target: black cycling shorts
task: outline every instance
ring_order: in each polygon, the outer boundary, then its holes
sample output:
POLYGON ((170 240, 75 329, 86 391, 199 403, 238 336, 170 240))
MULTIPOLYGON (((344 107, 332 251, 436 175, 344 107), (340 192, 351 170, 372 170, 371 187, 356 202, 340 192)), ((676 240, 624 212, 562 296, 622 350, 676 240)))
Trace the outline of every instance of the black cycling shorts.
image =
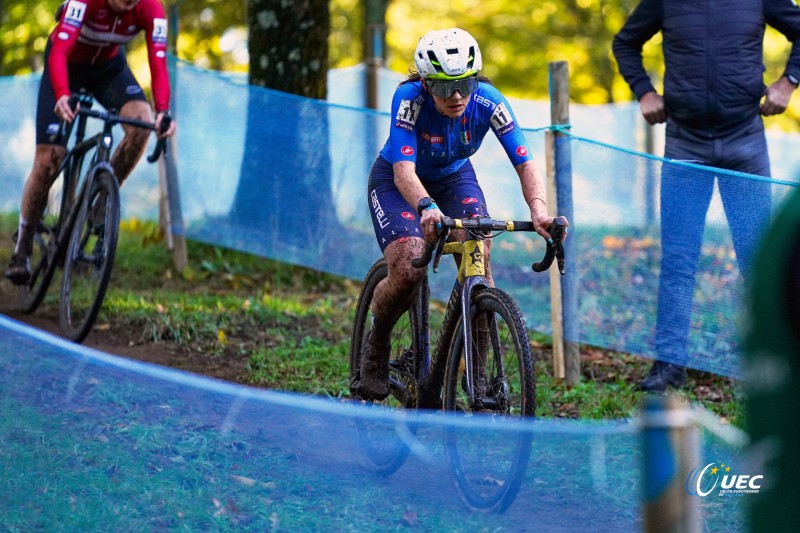
MULTIPOLYGON (((69 64, 68 69, 69 84, 71 92, 78 92, 82 89, 94 95, 95 99, 107 110, 114 109, 118 111, 129 101, 148 101, 144 92, 127 64, 124 49, 120 48, 120 53, 110 60, 96 64, 69 64)), ((55 144, 66 145, 68 140, 59 135, 60 120, 55 111, 55 95, 50 79, 47 63, 50 53, 51 43, 48 39, 44 57, 45 66, 39 89, 36 116, 36 144, 55 144)))
MULTIPOLYGON (((394 182, 393 165, 379 156, 376 160, 370 173, 368 191, 371 216, 377 240, 382 252, 391 243, 398 240, 406 240, 410 237, 423 238, 416 206, 410 206, 400 193, 394 182)), ((489 217, 484 196, 471 163, 468 159, 460 168, 451 174, 435 181, 420 180, 443 214, 452 218, 489 217)))

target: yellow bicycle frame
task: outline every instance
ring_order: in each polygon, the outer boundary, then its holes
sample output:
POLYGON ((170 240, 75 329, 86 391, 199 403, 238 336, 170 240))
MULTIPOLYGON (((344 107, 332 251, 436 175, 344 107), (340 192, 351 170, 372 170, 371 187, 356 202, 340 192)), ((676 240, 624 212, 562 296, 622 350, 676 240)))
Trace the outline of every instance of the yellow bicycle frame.
POLYGON ((484 260, 485 256, 484 242, 480 240, 471 239, 463 242, 454 242, 446 243, 443 249, 443 254, 457 254, 461 256, 457 278, 462 285, 467 277, 478 276, 485 276, 486 269, 484 260))
MULTIPOLYGON (((450 242, 445 244, 442 251, 443 254, 457 254, 461 256, 457 278, 459 283, 463 285, 466 278, 474 276, 485 276, 486 272, 485 263, 485 248, 484 241, 472 238, 462 242, 450 242)), ((514 226, 513 221, 508 221, 506 231, 514 231, 514 226)), ((462 222, 458 219, 454 219, 457 229, 462 227, 462 222)))

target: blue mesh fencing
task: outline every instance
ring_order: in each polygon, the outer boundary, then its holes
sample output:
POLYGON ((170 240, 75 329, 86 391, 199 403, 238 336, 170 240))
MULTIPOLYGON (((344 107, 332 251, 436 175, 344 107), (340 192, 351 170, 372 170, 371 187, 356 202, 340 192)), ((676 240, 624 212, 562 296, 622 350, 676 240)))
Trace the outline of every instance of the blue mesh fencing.
POLYGON ((766 230, 769 223, 768 207, 760 220, 756 217, 755 200, 761 195, 774 206, 780 205, 796 184, 649 156, 579 137, 572 137, 574 218, 570 238, 575 239, 577 251, 573 266, 578 277, 579 295, 580 341, 656 358, 658 303, 659 293, 666 295, 662 310, 662 327, 668 331, 660 339, 671 339, 673 346, 659 350, 661 357, 674 362, 687 363, 691 367, 729 376, 738 376, 745 281, 757 235, 766 230), (661 176, 669 176, 681 194, 690 194, 691 186, 701 183, 713 184, 713 192, 705 218, 701 242, 691 243, 684 236, 688 215, 685 204, 660 206, 661 176), (662 232, 676 235, 677 243, 666 260, 678 267, 680 279, 665 283, 668 289, 661 291, 662 232), (726 212, 746 218, 755 235, 745 236, 734 246, 726 212), (680 221, 670 227, 661 228, 662 215, 680 221), (720 188, 724 189, 727 205, 723 205, 720 188), (686 346, 679 345, 685 337, 686 346))
MULTIPOLYGON (((0 317, 0 396, 5 412, 18 414, 0 430, 0 458, 5 470, 17 468, 0 488, 6 528, 28 529, 63 523, 65 529, 92 529, 99 523, 152 529, 193 528, 315 529, 334 519, 343 529, 360 515, 376 516, 383 529, 409 523, 437 530, 437 516, 464 517, 465 530, 540 524, 553 531, 592 529, 614 531, 640 528, 637 434, 629 423, 535 422, 535 448, 520 495, 506 515, 491 518, 465 513, 447 479, 450 473, 440 438, 444 420, 419 419, 413 456, 394 477, 370 478, 358 456, 353 421, 365 418, 387 426, 387 439, 396 437, 399 417, 361 412, 356 406, 235 386, 119 359, 65 343, 0 317)), ((332 72, 330 102, 315 101, 247 85, 242 78, 202 70, 176 62, 175 106, 180 132, 172 151, 177 160, 186 237, 358 279, 379 256, 368 215, 365 179, 389 129, 388 102, 399 75, 384 72, 381 83, 382 112, 362 109, 363 69, 332 72)), ((732 197, 747 198, 755 184, 766 184, 777 207, 797 180, 800 156, 792 147, 797 136, 770 134, 774 181, 642 155, 643 131, 636 104, 613 106, 571 106, 572 214, 568 274, 577 280, 579 321, 575 341, 654 357, 661 246, 661 212, 658 193, 664 171, 689 180, 722 181, 732 197)), ((691 367, 738 377, 740 315, 748 256, 737 257, 720 196, 715 190, 708 212, 698 261, 685 351, 691 367)), ((0 95, 16 104, 0 108, 0 212, 15 212, 33 155, 33 116, 38 76, 0 80, 0 95)), ((545 252, 541 239, 507 233, 494 244, 493 270, 497 284, 517 298, 531 330, 550 332, 548 276, 531 273, 530 264, 545 252)), ((527 214, 516 175, 498 143, 489 137, 473 161, 493 217, 526 218, 527 214)), ((142 162, 122 189, 123 217, 158 218, 159 180, 156 167, 142 162)), ((549 119, 549 104, 511 99, 540 167, 544 169, 544 135, 549 119)), ((703 500, 707 530, 742 530, 741 499, 703 500)), ((445 297, 456 271, 445 261, 439 274, 431 274, 434 296, 445 297)), ((703 436, 707 459, 737 461, 736 453, 707 435, 703 436)))
MULTIPOLYGON (((244 76, 210 72, 176 61, 176 112, 181 130, 173 154, 177 159, 186 232, 190 238, 358 279, 379 255, 368 215, 365 179, 389 129, 388 113, 363 109, 363 66, 330 72, 330 103, 321 102, 247 85, 244 76)), ((663 160, 640 153, 644 135, 636 103, 613 106, 571 106, 573 219, 570 238, 574 257, 569 258, 568 269, 578 280, 578 325, 570 340, 655 358, 657 301, 661 254, 659 191, 663 160)), ((719 374, 738 376, 739 324, 742 284, 741 268, 750 258, 737 259, 719 194, 714 191, 693 287, 683 289, 693 294, 692 302, 672 303, 677 316, 690 316, 686 336, 688 343, 660 356, 719 374)), ((20 103, 0 111, 3 198, 0 202, 2 212, 15 211, 32 158, 34 106, 38 75, 0 80, 0 88, 7 100, 20 103)), ((499 285, 518 299, 531 329, 550 333, 549 283, 546 275, 530 273, 529 265, 543 254, 543 243, 528 235, 500 236, 492 266, 499 285)), ((493 217, 526 218, 516 175, 498 143, 490 137, 473 160, 493 217)), ((156 166, 140 163, 122 191, 123 218, 158 218, 159 179, 156 166)), ((769 133, 775 179, 769 186, 776 207, 796 180, 800 164, 791 144, 797 136, 769 133)), ((511 99, 519 122, 524 126, 540 168, 544 168, 544 131, 549 118, 548 103, 511 99)), ((755 177, 671 162, 665 165, 690 179, 723 179, 734 197, 741 188, 746 199, 755 177)), ((387 109, 395 86, 403 76, 383 70, 379 84, 379 104, 387 109)), ((432 279, 435 297, 446 298, 455 272, 448 262, 432 279)))
MULTIPOLYGON (((6 415, 0 423, 0 462, 5 477, 0 485, 0 527, 5 530, 185 530, 382 531, 406 527, 423 531, 540 530, 555 531, 632 531, 643 528, 640 507, 640 437, 632 421, 590 422, 539 420, 525 428, 471 419, 470 423, 436 414, 388 414, 344 402, 243 387, 161 367, 110 356, 0 317, 0 404, 6 415), (531 432, 533 446, 518 495, 505 513, 493 516, 468 511, 454 489, 453 474, 443 442, 444 431, 456 432, 458 438, 480 442, 484 466, 490 468, 495 458, 485 450, 498 449, 520 431, 531 432), (388 443, 404 439, 412 453, 396 473, 384 477, 366 467, 358 425, 364 425, 388 443)), ((704 531, 744 531, 743 497, 702 499, 704 531)), ((739 453, 704 433, 702 461, 739 464, 739 453)))
MULTIPOLYGON (((259 88, 180 63, 178 67, 178 86, 204 87, 207 98, 179 98, 177 107, 182 127, 179 142, 179 168, 187 236, 196 239, 358 279, 380 255, 370 223, 365 184, 370 167, 388 132, 389 114, 338 104, 325 103, 259 88)), ((574 212, 570 234, 573 257, 568 258, 568 274, 578 278, 578 326, 569 340, 656 358, 656 323, 661 247, 659 190, 662 170, 670 169, 689 180, 717 180, 725 184, 729 197, 748 199, 756 182, 771 190, 776 206, 793 184, 659 159, 625 147, 642 142, 635 134, 638 107, 626 105, 615 111, 609 106, 576 106, 571 132, 590 131, 597 137, 572 136, 572 201, 574 212), (626 140, 622 147, 602 140, 626 140)), ((668 301, 661 311, 663 316, 686 316, 685 334, 672 334, 673 349, 660 357, 721 375, 738 376, 739 324, 743 287, 742 266, 749 264, 749 256, 737 260, 719 195, 716 191, 710 203, 696 274, 686 258, 687 299, 668 301)), ((549 277, 530 272, 530 264, 543 255, 543 241, 526 234, 501 235, 493 254, 493 273, 498 285, 516 297, 532 330, 550 333, 549 277)), ((527 212, 516 175, 499 144, 491 137, 472 159, 493 217, 526 219, 527 212)), ((540 165, 544 169, 544 134, 549 114, 543 102, 514 102, 515 110, 540 165)), ((449 262, 431 279, 434 297, 446 299, 456 272, 449 262)), ((346 100, 341 81, 332 81, 341 102, 346 100)), ((382 80, 381 87, 392 89, 396 80, 382 80)), ((773 163, 778 169, 786 163, 780 158, 773 163)))

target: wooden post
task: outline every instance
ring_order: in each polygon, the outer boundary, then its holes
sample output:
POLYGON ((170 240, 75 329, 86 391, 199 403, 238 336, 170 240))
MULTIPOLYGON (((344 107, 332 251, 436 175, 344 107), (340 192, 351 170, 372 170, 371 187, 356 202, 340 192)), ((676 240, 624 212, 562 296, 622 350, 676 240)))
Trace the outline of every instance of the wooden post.
MULTIPOLYGON (((571 225, 570 232, 574 235, 565 241, 564 246, 567 263, 566 267, 567 273, 560 281, 560 303, 550 301, 554 309, 560 304, 563 335, 563 349, 566 384, 571 385, 579 383, 581 376, 578 340, 577 269, 578 259, 575 254, 576 249, 574 245, 575 234, 572 200, 571 140, 566 133, 555 130, 553 136, 553 157, 555 196, 548 196, 551 204, 555 204, 555 214, 567 217, 571 225)), ((549 62, 551 114, 551 125, 569 127, 569 82, 568 63, 565 61, 549 62)))
MULTIPOLYGON (((561 297, 561 274, 554 268, 550 268, 549 273, 552 334, 552 355, 553 377, 557 379, 565 379, 565 360, 561 297)), ((555 149, 555 136, 553 131, 545 131, 546 181, 546 193, 548 198, 553 199, 557 197, 556 188, 555 149)), ((552 201, 548 205, 548 214, 554 216, 556 207, 552 201)))
POLYGON ((700 463, 698 432, 691 412, 686 402, 676 395, 667 397, 651 395, 646 398, 642 413, 643 479, 644 531, 648 533, 692 533, 701 531, 698 496, 689 494, 687 487, 691 484, 689 479, 692 469, 703 468, 700 463))
POLYGON ((369 109, 378 109, 379 103, 379 73, 386 60, 386 49, 385 45, 386 25, 385 19, 388 0, 367 0, 363 1, 365 19, 363 43, 365 70, 366 104, 369 109))
MULTIPOLYGON (((159 172, 161 196, 160 201, 160 225, 167 242, 167 246, 172 252, 174 266, 179 273, 188 266, 188 259, 182 215, 177 170, 177 146, 176 139, 173 135, 167 142, 167 150, 159 162, 159 172)), ((169 50, 171 55, 170 66, 170 77, 172 93, 172 103, 173 109, 171 113, 173 119, 177 119, 174 108, 177 91, 176 72, 177 65, 175 60, 177 52, 178 16, 177 6, 173 5, 170 9, 169 50)))

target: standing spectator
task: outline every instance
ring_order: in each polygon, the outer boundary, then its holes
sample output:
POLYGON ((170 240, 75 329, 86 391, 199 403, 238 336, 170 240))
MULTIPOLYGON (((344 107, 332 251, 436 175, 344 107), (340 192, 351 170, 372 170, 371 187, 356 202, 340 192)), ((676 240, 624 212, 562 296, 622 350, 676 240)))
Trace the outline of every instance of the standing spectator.
MULTIPOLYGON (((673 0, 641 0, 613 41, 613 51, 621 73, 639 101, 642 114, 649 124, 666 123, 665 158, 685 161, 762 176, 770 177, 770 165, 762 117, 783 113, 800 79, 800 7, 792 0, 696 0, 690 3, 673 0), (763 40, 766 23, 780 31, 793 45, 784 73, 777 81, 766 87, 763 78, 763 40), (664 97, 656 91, 644 69, 642 59, 642 46, 660 30, 663 34, 662 48, 665 62, 664 97)), ((699 257, 705 219, 714 187, 714 172, 688 172, 684 166, 665 163, 661 180, 662 254, 655 345, 658 357, 647 378, 638 384, 641 390, 659 392, 686 384, 687 342, 690 322, 695 273, 699 257)), ((741 273, 746 277, 759 232, 768 225, 770 213, 770 186, 767 182, 742 178, 720 177, 718 185, 741 273)))

